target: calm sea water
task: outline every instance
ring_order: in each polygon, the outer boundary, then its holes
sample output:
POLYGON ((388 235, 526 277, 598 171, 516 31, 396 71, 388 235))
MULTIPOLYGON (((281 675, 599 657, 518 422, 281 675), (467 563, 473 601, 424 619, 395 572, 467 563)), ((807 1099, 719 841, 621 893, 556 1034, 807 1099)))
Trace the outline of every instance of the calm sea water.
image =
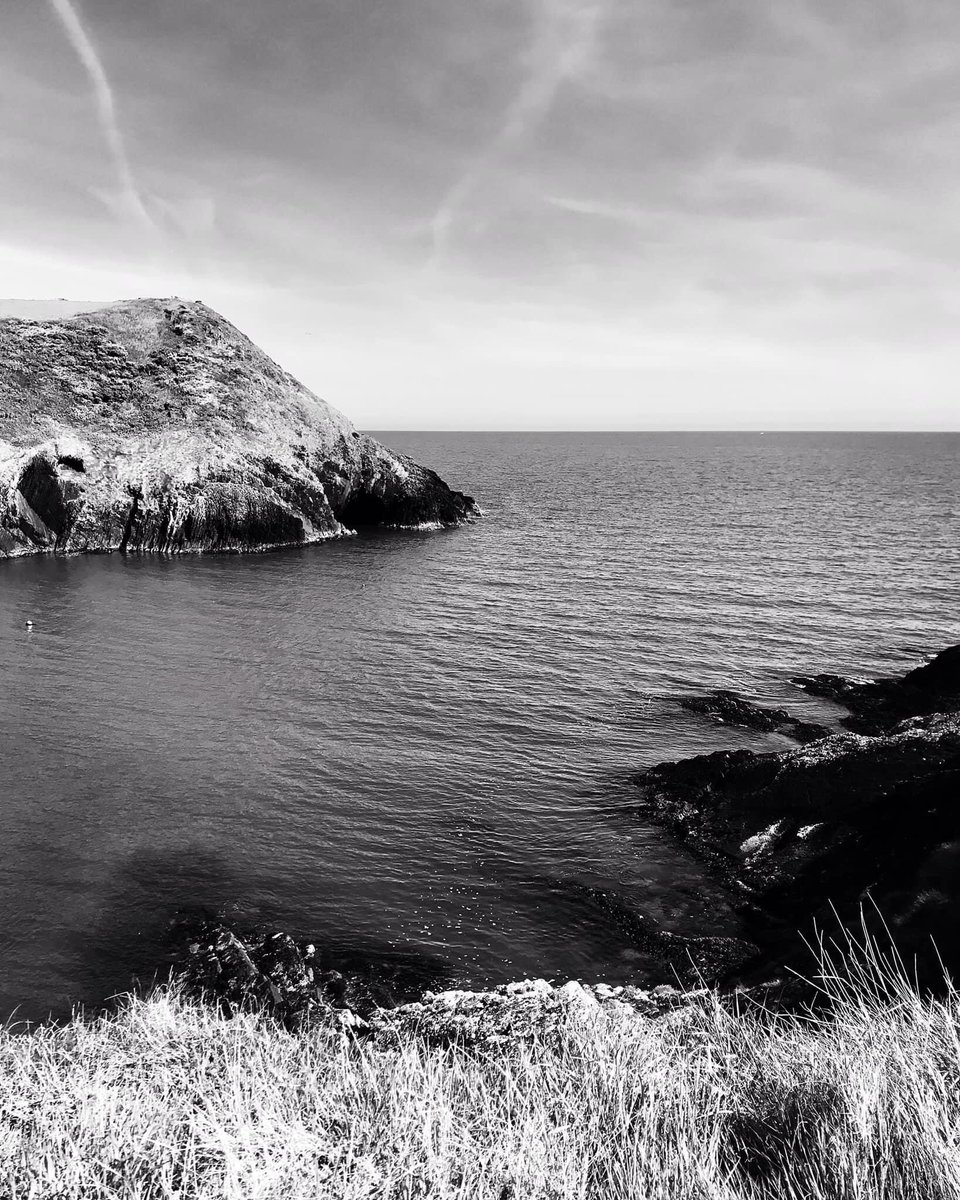
POLYGON ((663 759, 726 746, 780 748, 781 738, 712 727, 676 706, 678 694, 727 685, 807 714, 826 711, 784 682, 792 672, 826 669, 868 674, 905 669, 960 636, 956 466, 960 435, 638 434, 399 434, 378 435, 476 496, 488 515, 474 526, 441 533, 383 532, 310 548, 248 557, 38 558, 0 563, 0 1013, 34 1018, 98 1000, 154 970, 163 926, 177 909, 202 904, 244 920, 272 921, 341 955, 413 963, 473 984, 527 976, 643 979, 646 962, 583 896, 577 885, 601 886, 674 931, 729 932, 736 924, 693 861, 663 833, 643 826, 629 810, 628 773, 663 759))

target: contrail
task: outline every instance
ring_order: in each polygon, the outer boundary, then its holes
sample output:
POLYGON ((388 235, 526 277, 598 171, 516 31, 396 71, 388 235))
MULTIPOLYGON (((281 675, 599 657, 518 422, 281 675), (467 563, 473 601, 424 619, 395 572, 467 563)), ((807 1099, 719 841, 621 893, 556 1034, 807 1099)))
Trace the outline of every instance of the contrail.
POLYGON ((504 152, 523 138, 547 115, 563 82, 581 66, 593 48, 597 25, 604 5, 598 0, 583 3, 578 0, 538 0, 535 39, 529 55, 530 67, 519 91, 506 110, 499 131, 445 194, 431 221, 432 251, 429 266, 434 267, 444 256, 456 221, 464 204, 484 175, 504 152))
POLYGON ((145 207, 135 182, 118 123, 113 91, 96 50, 83 26, 71 0, 49 0, 62 24, 69 40, 89 76, 94 92, 100 123, 111 154, 119 182, 121 202, 138 223, 154 231, 156 227, 145 207))

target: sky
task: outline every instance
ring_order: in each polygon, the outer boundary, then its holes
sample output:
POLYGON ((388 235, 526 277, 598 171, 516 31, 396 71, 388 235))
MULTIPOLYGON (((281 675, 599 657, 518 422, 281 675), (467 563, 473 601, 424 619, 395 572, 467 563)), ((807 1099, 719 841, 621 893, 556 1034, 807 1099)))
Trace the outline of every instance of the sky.
POLYGON ((960 3, 937 0, 4 0, 0 59, 0 296, 108 300, 148 294, 204 299, 359 426, 372 429, 958 429, 960 417, 960 3))

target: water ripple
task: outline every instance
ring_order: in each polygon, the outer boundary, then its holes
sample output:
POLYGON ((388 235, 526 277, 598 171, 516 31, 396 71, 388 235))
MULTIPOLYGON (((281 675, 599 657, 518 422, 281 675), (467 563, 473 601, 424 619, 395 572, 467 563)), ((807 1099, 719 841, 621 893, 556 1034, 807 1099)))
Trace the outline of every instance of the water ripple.
POLYGON ((34 1015, 97 999, 153 967, 161 918, 181 903, 204 903, 348 948, 385 947, 441 956, 458 978, 478 982, 531 974, 627 979, 643 969, 631 947, 563 894, 564 882, 610 888, 669 928, 719 931, 736 927, 713 888, 681 849, 627 812, 629 772, 661 759, 728 746, 782 748, 781 738, 709 727, 676 704, 677 694, 724 685, 819 718, 833 710, 789 687, 790 674, 820 668, 867 674, 903 669, 959 636, 956 435, 533 435, 401 434, 385 438, 479 497, 488 517, 465 529, 436 535, 400 531, 259 557, 41 559, 0 563, 0 744, 3 748, 0 860, 0 1010, 34 1015))

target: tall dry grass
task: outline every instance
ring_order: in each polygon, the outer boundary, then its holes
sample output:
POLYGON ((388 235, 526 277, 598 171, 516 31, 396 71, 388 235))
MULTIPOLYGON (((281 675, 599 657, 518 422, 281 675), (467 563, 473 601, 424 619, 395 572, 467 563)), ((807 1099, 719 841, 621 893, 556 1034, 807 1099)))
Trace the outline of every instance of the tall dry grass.
POLYGON ((949 984, 941 999, 920 998, 901 962, 866 941, 839 957, 821 947, 820 984, 831 1004, 816 1015, 775 1015, 749 1005, 737 1015, 716 1000, 654 1021, 618 1025, 572 1015, 556 1037, 489 1050, 432 1047, 413 1036, 386 1050, 347 1041, 337 1032, 290 1033, 260 1015, 224 1017, 169 990, 125 1001, 114 1015, 0 1037, 0 1197, 273 1198, 525 1200, 572 1198, 736 1198, 952 1200, 960 1194, 960 997, 949 984))

